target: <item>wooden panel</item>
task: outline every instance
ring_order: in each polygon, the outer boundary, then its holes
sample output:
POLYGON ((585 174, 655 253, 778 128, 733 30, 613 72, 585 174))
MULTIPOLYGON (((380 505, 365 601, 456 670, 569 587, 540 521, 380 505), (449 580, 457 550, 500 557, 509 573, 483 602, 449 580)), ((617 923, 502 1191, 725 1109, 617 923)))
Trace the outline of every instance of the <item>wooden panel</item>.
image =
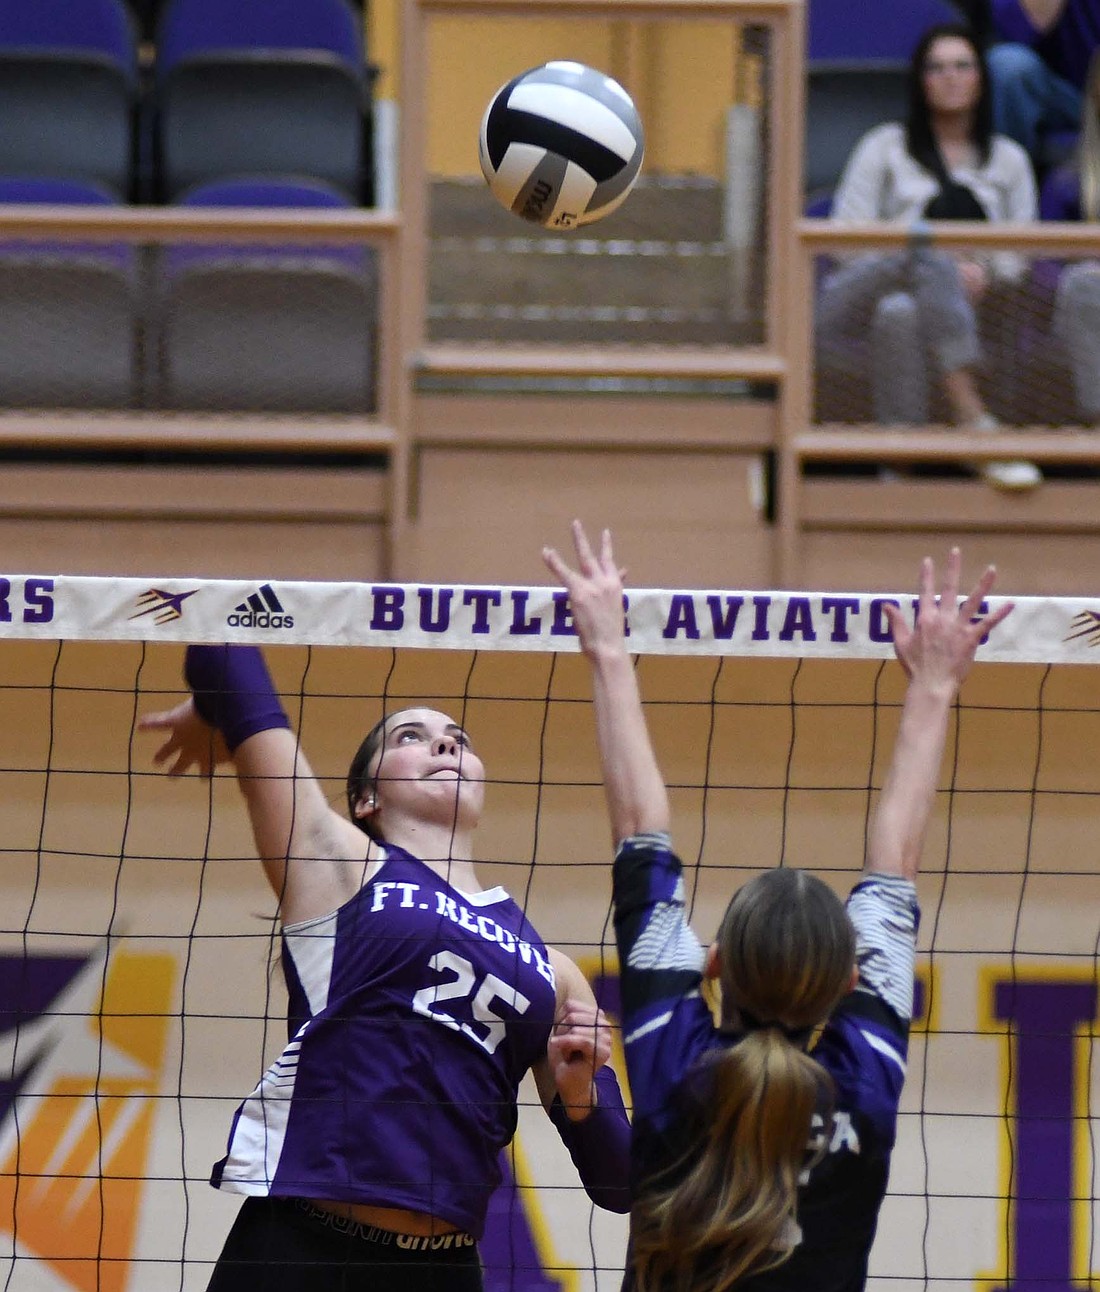
POLYGON ((40 465, 36 466, 5 466, 0 501, 0 515, 18 515, 112 517, 206 517, 233 520, 262 516, 291 520, 301 517, 380 518, 385 506, 385 474, 379 471, 347 468, 165 467, 87 465, 83 466, 40 465))
POLYGON ((1086 481, 1048 481, 1036 490, 1016 495, 996 490, 977 480, 924 480, 903 478, 899 481, 819 479, 802 483, 801 524, 808 530, 930 531, 934 533, 991 532, 1023 532, 1033 536, 1045 532, 1100 532, 1100 516, 1096 509, 1096 485, 1086 481))
POLYGON ((511 395, 419 395, 415 402, 413 435, 417 441, 453 445, 495 444, 531 447, 606 446, 682 451, 695 447, 706 449, 763 449, 774 441, 775 405, 773 401, 666 397, 511 395))
POLYGON ((430 448, 419 453, 417 512, 404 578, 502 583, 544 583, 551 580, 539 557, 543 543, 567 544, 569 520, 578 515, 594 532, 606 524, 614 530, 618 552, 635 586, 766 586, 770 577, 770 532, 760 513, 760 458, 751 455, 683 453, 626 454, 613 451, 524 451, 430 448))
POLYGON ((801 586, 814 589, 872 591, 905 591, 915 586, 920 558, 930 554, 941 563, 952 543, 961 546, 964 563, 964 582, 974 578, 987 563, 994 563, 999 570, 998 592, 1007 595, 1096 595, 1098 586, 1096 571, 1100 566, 1100 535, 1047 535, 1039 539, 1026 533, 965 532, 946 528, 939 533, 891 532, 866 533, 822 532, 804 533, 801 542, 801 586))
POLYGON ((979 481, 903 479, 899 481, 817 479, 803 483, 801 511, 804 526, 799 543, 798 583, 803 587, 878 591, 904 589, 913 582, 920 557, 929 554, 941 558, 955 542, 962 548, 965 564, 972 574, 991 561, 1000 571, 999 590, 1018 595, 1093 595, 1097 590, 1096 571, 1100 562, 1100 522, 1095 509, 1095 483, 1050 480, 1034 492, 1016 496, 993 490, 979 481))
POLYGON ((386 560, 386 483, 384 473, 368 470, 68 466, 6 467, 0 509, 0 545, 7 570, 57 573, 347 580, 384 577, 386 560))

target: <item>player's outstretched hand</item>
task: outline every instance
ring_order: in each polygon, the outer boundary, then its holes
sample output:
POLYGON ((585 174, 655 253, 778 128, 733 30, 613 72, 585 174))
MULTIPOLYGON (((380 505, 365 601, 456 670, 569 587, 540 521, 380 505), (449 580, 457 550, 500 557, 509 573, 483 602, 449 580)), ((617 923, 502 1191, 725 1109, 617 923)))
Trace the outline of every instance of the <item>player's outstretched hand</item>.
POLYGON ((547 1046, 547 1058, 557 1091, 567 1109, 590 1109, 593 1102, 593 1083, 596 1071, 607 1063, 611 1053, 611 1032, 609 1023, 602 1010, 593 1004, 577 999, 568 999, 559 1009, 547 1046))
POLYGON ((930 690, 954 694, 968 673, 981 640, 1011 613, 1014 606, 1010 601, 983 616, 978 614, 981 603, 993 588, 996 576, 995 566, 988 566, 962 605, 958 604, 961 567, 961 552, 956 546, 948 555, 941 592, 937 601, 935 570, 932 558, 925 558, 921 564, 919 606, 916 621, 911 628, 899 608, 889 604, 884 607, 893 636, 897 656, 910 680, 930 690))
POLYGON ((154 755, 153 760, 158 767, 168 763, 167 771, 169 776, 181 776, 195 767, 201 775, 211 776, 216 765, 230 761, 230 756, 220 732, 212 728, 200 717, 195 709, 193 698, 189 698, 173 709, 146 715, 138 721, 138 730, 166 732, 166 739, 154 755))
POLYGON ((571 526, 577 566, 574 570, 553 547, 544 547, 542 553, 545 564, 567 589, 576 628, 583 652, 590 657, 606 651, 625 651, 622 572, 615 562, 610 531, 603 529, 598 552, 593 551, 581 523, 575 519, 571 526))

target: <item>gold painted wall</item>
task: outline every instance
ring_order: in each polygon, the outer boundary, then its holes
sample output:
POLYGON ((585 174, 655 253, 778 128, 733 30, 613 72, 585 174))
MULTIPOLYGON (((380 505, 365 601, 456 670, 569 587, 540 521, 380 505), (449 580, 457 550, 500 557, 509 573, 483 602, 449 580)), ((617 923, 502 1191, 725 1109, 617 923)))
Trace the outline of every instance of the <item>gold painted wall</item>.
MULTIPOLYGON (((653 172, 721 177, 723 170, 725 115, 734 95, 739 29, 729 22, 611 22, 587 19, 538 20, 436 17, 429 22, 430 84, 411 91, 427 94, 429 105, 429 172, 444 177, 477 175, 476 132, 487 103, 498 87, 525 69, 554 58, 573 58, 602 69, 620 81, 632 94, 642 116, 647 138, 646 170, 653 172)), ((402 96, 396 74, 399 52, 399 0, 371 4, 368 52, 384 72, 374 91, 383 100, 402 96)))

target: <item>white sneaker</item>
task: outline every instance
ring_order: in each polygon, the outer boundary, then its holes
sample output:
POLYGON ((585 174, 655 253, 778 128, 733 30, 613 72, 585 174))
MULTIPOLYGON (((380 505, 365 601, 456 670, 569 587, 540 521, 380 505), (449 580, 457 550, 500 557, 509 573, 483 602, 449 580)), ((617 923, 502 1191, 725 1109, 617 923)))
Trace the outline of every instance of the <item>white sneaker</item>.
MULTIPOLYGON (((976 470, 987 483, 994 487, 1005 491, 1020 492, 1032 490, 1043 482, 1043 477, 1038 465, 1024 460, 986 461, 977 465, 976 470)), ((996 417, 987 412, 970 425, 970 429, 986 434, 995 434, 1001 427, 996 417)))
POLYGON ((1022 492, 1034 489, 1043 482, 1043 476, 1037 464, 1024 460, 992 461, 980 464, 978 470, 984 480, 993 487, 1006 491, 1022 492))

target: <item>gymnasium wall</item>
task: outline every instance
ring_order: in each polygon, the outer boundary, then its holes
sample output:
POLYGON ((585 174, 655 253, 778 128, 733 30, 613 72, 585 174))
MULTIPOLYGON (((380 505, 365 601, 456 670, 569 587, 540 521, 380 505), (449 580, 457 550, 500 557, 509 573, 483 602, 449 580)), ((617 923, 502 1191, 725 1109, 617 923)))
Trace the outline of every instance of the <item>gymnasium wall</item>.
MULTIPOLYGON (((634 97, 647 129, 647 169, 664 174, 695 174, 719 179, 724 171, 726 112, 735 92, 741 27, 728 21, 680 23, 579 19, 439 16, 430 23, 430 84, 416 88, 432 106, 427 165, 431 174, 448 178, 480 175, 476 153, 477 129, 486 104, 500 86, 524 69, 555 58, 573 58, 604 70, 622 83, 634 97)), ((396 69, 399 59, 399 0, 370 5, 367 54, 383 68, 375 93, 385 102, 401 98, 396 69)))
MULTIPOLYGON (((20 1292, 198 1292, 239 1203, 203 1182, 223 1147, 230 1116, 285 1037, 273 915, 234 782, 169 779, 151 768, 156 738, 133 732, 134 717, 179 698, 179 647, 0 642, 1 1009, 24 1023, 5 1056, 25 1099, 0 1124, 0 1242, 19 1254, 8 1286, 20 1292)), ((1097 1188, 1087 1120, 1100 1080, 1088 1057, 1100 1010, 1094 973, 1100 889, 1092 838, 1100 775, 1089 753, 1100 739, 1100 677, 1093 668, 981 665, 968 683, 925 854, 920 1002, 891 1187, 873 1260, 872 1292, 901 1292, 924 1275, 949 1292, 1003 1285, 1009 1250, 1058 1289, 1088 1281, 1097 1188)), ((672 800, 695 929, 708 940, 733 887, 759 867, 785 863, 813 868, 844 893, 859 872, 871 784, 881 783, 902 685, 896 664, 727 660, 643 659, 640 677, 672 800)), ((467 726, 491 778, 481 838, 483 884, 503 883, 527 907, 547 941, 577 957, 613 1009, 616 959, 608 941, 609 850, 584 667, 574 656, 280 648, 268 653, 313 764, 337 806, 346 762, 387 695, 439 703, 467 726)), ((623 1219, 592 1211, 545 1116, 525 1106, 513 1167, 521 1190, 493 1223, 485 1260, 538 1266, 509 1279, 489 1271, 490 1292, 616 1290, 624 1240, 623 1219)))

